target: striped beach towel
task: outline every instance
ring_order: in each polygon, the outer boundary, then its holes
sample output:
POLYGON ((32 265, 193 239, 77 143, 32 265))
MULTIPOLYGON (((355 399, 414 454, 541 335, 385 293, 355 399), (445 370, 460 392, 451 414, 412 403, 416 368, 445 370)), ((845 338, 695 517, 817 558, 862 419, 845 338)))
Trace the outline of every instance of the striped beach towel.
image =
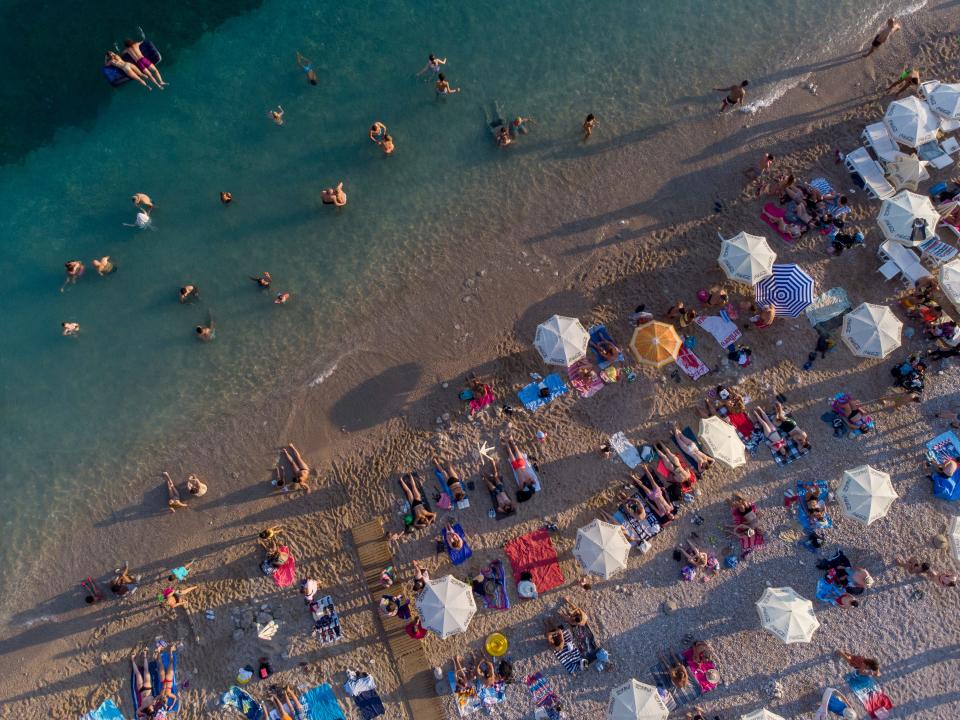
POLYGON ((573 674, 582 669, 584 659, 575 643, 569 630, 565 628, 562 631, 564 642, 564 647, 559 650, 554 650, 557 659, 568 673, 573 674))

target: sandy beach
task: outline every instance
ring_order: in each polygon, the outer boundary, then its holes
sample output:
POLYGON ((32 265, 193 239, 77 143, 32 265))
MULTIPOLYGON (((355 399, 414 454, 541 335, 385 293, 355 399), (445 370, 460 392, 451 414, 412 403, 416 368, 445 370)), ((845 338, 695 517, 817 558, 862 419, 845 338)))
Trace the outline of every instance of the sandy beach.
MULTIPOLYGON (((347 718, 361 717, 342 689, 348 667, 373 674, 390 718, 410 717, 350 536, 350 528, 380 517, 389 533, 402 531, 399 473, 416 470, 434 486, 429 458, 440 453, 476 484, 469 508, 454 512, 475 551, 471 563, 456 568, 434 550, 434 529, 404 535, 392 544, 396 568, 408 584, 415 559, 438 577, 501 559, 506 542, 551 521, 565 584, 533 601, 520 601, 509 581, 510 611, 479 609, 467 632, 442 641, 430 634, 422 641, 428 664, 448 671, 454 655, 479 654, 489 632, 505 633, 518 678, 538 671, 548 678, 573 719, 602 717, 611 689, 634 677, 645 683, 660 651, 680 650, 687 635, 712 643, 723 681, 697 701, 710 717, 733 718, 765 706, 787 718, 812 718, 824 686, 845 689, 837 648, 878 658, 896 718, 960 718, 959 592, 907 577, 892 561, 899 554, 923 555, 936 567, 956 569, 948 550, 933 545, 958 510, 932 496, 922 445, 946 427, 934 414, 960 404, 957 362, 932 363, 923 403, 874 412, 878 434, 839 440, 820 418, 835 393, 845 391, 867 402, 889 392, 891 363, 928 347, 918 332, 884 362, 855 359, 842 344, 805 371, 800 368, 817 339, 806 318, 779 318, 772 329, 743 331, 754 364, 738 370, 707 334, 698 331, 696 351, 713 372, 697 382, 646 368, 584 400, 570 393, 535 413, 497 411, 505 403, 517 407, 516 391, 546 369, 531 344, 536 325, 555 313, 605 325, 624 344, 632 330, 628 315, 640 302, 659 317, 679 298, 693 305, 698 290, 724 283, 736 302, 744 297, 717 267, 718 240, 743 230, 768 236, 780 262, 796 262, 814 277, 817 292, 843 286, 851 299, 895 306, 900 287, 879 276, 877 202, 851 193, 852 216, 866 234, 866 244, 833 259, 816 236, 788 246, 757 219, 761 206, 742 174, 764 151, 775 154, 777 170, 805 179, 822 176, 845 192, 852 184, 834 152, 856 148, 864 124, 880 120, 888 99, 881 91, 908 63, 943 81, 956 81, 960 11, 949 2, 909 17, 902 32, 868 60, 851 53, 799 72, 812 77, 761 113, 715 116, 718 96, 696 98, 664 111, 691 119, 640 134, 609 137, 600 128, 587 144, 578 144, 576 127, 537 183, 541 201, 532 207, 506 197, 510 226, 488 226, 482 237, 460 238, 456 225, 483 226, 467 201, 449 221, 451 244, 425 256, 420 276, 397 288, 387 273, 348 352, 305 369, 280 393, 186 439, 152 477, 133 477, 100 516, 88 518, 4 595, 13 611, 0 631, 0 718, 74 718, 112 697, 129 718, 129 656, 160 637, 180 643, 181 718, 240 717, 216 706, 241 667, 269 655, 279 681, 303 688, 330 681, 347 718), (627 469, 617 458, 602 459, 596 450, 609 435, 622 430, 637 445, 668 440, 671 424, 694 427, 708 390, 723 382, 768 407, 779 392, 814 445, 810 455, 782 468, 762 445, 739 470, 712 469, 702 478, 700 495, 641 553, 633 551, 626 572, 584 591, 572 551, 577 529, 613 506, 627 469), (789 586, 813 600, 818 577, 814 556, 794 541, 798 526, 782 499, 798 480, 839 481, 843 470, 866 463, 889 473, 899 497, 888 516, 868 528, 843 516, 836 505, 827 547, 839 546, 877 579, 858 609, 814 605, 821 625, 812 643, 787 645, 760 628, 754 604, 767 587, 789 586), (733 491, 756 500, 767 545, 707 582, 683 582, 672 551, 693 529, 720 553, 733 491), (544 489, 511 519, 490 519, 477 446, 496 446, 507 432, 538 457, 544 489), (280 523, 297 561, 297 578, 313 577, 338 605, 345 640, 322 648, 296 588, 279 589, 259 570, 258 530, 280 523), (564 594, 588 610, 594 631, 612 658, 609 672, 565 673, 542 638, 541 619, 556 610, 564 594), (269 480, 279 446, 294 441, 318 473, 310 494, 272 492, 269 480), (104 589, 111 569, 125 561, 143 578, 132 597, 85 606, 75 580, 93 572, 104 589), (205 479, 211 491, 174 515, 163 512, 162 469, 181 482, 191 472, 205 479), (163 611, 156 599, 171 568, 194 560, 189 607, 163 611), (456 395, 471 372, 489 381, 498 402, 472 418, 456 395), (272 641, 258 640, 255 625, 273 618, 280 627, 272 641)), ((494 716, 532 718, 535 706, 521 681, 509 686, 494 716)), ((449 717, 458 717, 452 696, 442 698, 449 717)), ((933 174, 934 182, 954 176, 950 168, 933 174)))

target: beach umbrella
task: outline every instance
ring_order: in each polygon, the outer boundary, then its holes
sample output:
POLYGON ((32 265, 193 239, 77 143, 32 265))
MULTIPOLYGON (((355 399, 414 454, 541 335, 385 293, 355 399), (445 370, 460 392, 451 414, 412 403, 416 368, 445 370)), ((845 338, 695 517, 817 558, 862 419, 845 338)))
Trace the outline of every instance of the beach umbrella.
POLYGON ((886 165, 886 173, 889 180, 896 189, 906 189, 916 192, 919 182, 930 177, 925 168, 925 163, 915 154, 908 155, 904 154, 886 165))
POLYGON ((868 465, 864 465, 844 472, 838 494, 844 514, 868 525, 886 515, 889 509, 898 496, 891 483, 889 475, 868 465))
POLYGON ((786 720, 783 717, 764 708, 765 709, 756 710, 750 713, 741 716, 741 720, 786 720))
POLYGON ((903 99, 893 101, 888 107, 883 120, 890 133, 896 141, 913 148, 936 139, 941 119, 934 114, 927 103, 913 95, 903 99))
POLYGON ((607 709, 607 720, 664 720, 668 717, 669 711, 656 687, 632 679, 611 691, 607 709))
POLYGON ((772 269, 772 275, 761 280, 755 287, 755 296, 757 304, 763 307, 773 305, 778 316, 798 317, 813 300, 813 279, 796 264, 773 264, 772 269))
POLYGON ((722 241, 720 253, 718 260, 720 266, 724 271, 729 279, 748 284, 752 286, 762 279, 771 275, 773 264, 776 258, 776 254, 770 247, 764 237, 750 234, 745 232, 741 232, 735 236, 722 241))
POLYGON ((960 310, 960 257, 941 266, 939 277, 941 290, 952 303, 960 310))
POLYGON ((423 627, 434 632, 442 639, 465 630, 477 610, 471 586, 449 575, 440 578, 429 580, 417 599, 416 605, 423 627))
POLYGON ((860 357, 877 358, 884 358, 901 344, 902 323, 893 313, 889 307, 868 303, 863 303, 844 316, 841 337, 853 354, 860 357))
POLYGON ((699 427, 699 437, 710 454, 720 463, 730 468, 736 468, 746 463, 745 452, 745 446, 732 425, 718 417, 714 416, 705 419, 701 419, 699 427))
POLYGON ((909 247, 919 243, 912 240, 914 220, 919 218, 925 220, 927 224, 926 238, 933 236, 940 216, 930 201, 929 197, 916 194, 907 190, 903 190, 893 197, 883 201, 877 221, 885 237, 909 247))
POLYGON ((936 113, 942 117, 953 120, 960 120, 960 84, 940 83, 936 83, 934 87, 926 93, 926 100, 929 107, 936 113))
POLYGON ((810 642, 815 631, 820 625, 813 611, 812 602, 797 594, 792 587, 782 587, 776 588, 768 587, 761 598, 756 604, 763 628, 770 632, 788 644, 800 642, 810 642))
POLYGON ((545 322, 538 325, 534 341, 534 345, 546 363, 567 366, 585 357, 590 337, 578 319, 558 315, 554 315, 545 322))
POLYGON ((960 516, 955 516, 951 524, 949 531, 949 541, 954 559, 960 561, 960 516))
POLYGON ((637 327, 630 341, 630 348, 634 356, 639 363, 656 367, 662 367, 676 358, 682 345, 681 340, 674 326, 658 321, 651 321, 637 327))
POLYGON ((575 547, 573 552, 586 572, 602 576, 606 579, 626 567, 630 545, 620 526, 595 519, 585 527, 578 529, 575 547))

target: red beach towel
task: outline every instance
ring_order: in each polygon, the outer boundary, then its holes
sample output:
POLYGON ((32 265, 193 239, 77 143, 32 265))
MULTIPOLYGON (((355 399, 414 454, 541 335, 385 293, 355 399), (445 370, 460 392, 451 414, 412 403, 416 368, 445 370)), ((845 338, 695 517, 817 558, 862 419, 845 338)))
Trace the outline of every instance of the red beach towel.
POLYGON ((271 576, 278 587, 284 587, 292 585, 295 579, 295 559, 287 546, 280 546, 279 551, 288 553, 288 560, 274 571, 271 576))
MULTIPOLYGON (((742 556, 745 556, 764 545, 765 540, 761 530, 755 528, 755 534, 751 537, 744 537, 740 538, 742 556)), ((735 525, 739 525, 744 523, 743 515, 731 507, 731 512, 735 525)))
POLYGON ((537 590, 541 594, 562 585, 564 578, 548 530, 540 529, 519 537, 507 543, 504 549, 512 568, 514 581, 519 583, 521 573, 530 572, 537 590))
POLYGON ((753 423, 745 413, 728 413, 728 418, 736 429, 743 437, 748 438, 752 436, 754 429, 753 423))

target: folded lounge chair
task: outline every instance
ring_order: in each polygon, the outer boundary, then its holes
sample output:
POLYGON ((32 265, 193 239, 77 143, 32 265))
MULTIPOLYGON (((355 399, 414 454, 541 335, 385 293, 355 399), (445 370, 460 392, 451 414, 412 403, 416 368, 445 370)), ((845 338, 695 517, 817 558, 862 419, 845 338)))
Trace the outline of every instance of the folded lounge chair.
POLYGON ((938 169, 943 169, 953 164, 954 160, 940 145, 936 140, 932 140, 917 147, 917 153, 920 158, 928 162, 938 169))
POLYGON ((935 268, 954 258, 958 253, 958 249, 952 245, 939 239, 938 237, 932 237, 919 245, 918 248, 921 252, 920 261, 922 263, 926 260, 928 264, 935 268))
POLYGON ((884 124, 881 122, 866 126, 861 136, 864 141, 874 152, 879 160, 885 162, 891 162, 904 155, 884 124))
POLYGON ((845 156, 844 163, 855 183, 864 188, 868 195, 876 199, 886 199, 894 196, 896 192, 892 185, 886 180, 882 167, 871 157, 865 148, 860 147, 845 156))

